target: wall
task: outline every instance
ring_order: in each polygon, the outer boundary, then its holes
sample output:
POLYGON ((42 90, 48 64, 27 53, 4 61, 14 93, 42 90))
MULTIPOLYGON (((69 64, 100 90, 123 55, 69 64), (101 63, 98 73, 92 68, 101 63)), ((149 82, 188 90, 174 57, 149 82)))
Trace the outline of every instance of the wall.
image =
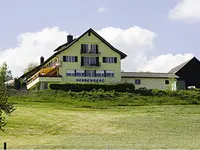
POLYGON ((186 90, 188 86, 195 86, 196 88, 200 88, 200 62, 195 58, 193 59, 186 65, 175 74, 181 78, 179 80, 185 81, 186 90))
POLYGON ((165 84, 165 80, 167 80, 169 79, 159 78, 122 78, 122 82, 134 83, 132 84, 134 84, 136 89, 140 88, 145 87, 148 89, 158 89, 163 90, 167 89, 176 90, 176 80, 172 81, 169 80, 170 82, 169 84, 165 84), (136 85, 135 83, 135 79, 139 79, 141 80, 141 84, 140 85, 136 85))
POLYGON ((105 83, 121 82, 121 56, 117 53, 112 50, 106 45, 99 40, 96 36, 91 33, 90 37, 86 34, 74 44, 69 48, 58 55, 60 61, 61 60, 62 61, 64 55, 65 56, 78 56, 78 62, 62 62, 62 65, 59 69, 59 74, 63 76, 63 81, 66 82, 77 82, 76 79, 82 79, 80 78, 89 79, 89 78, 96 79, 104 79, 105 83), (100 56, 99 57, 99 61, 101 65, 100 67, 89 68, 81 67, 81 57, 82 55, 80 53, 81 48, 81 44, 98 44, 100 55, 97 55, 96 57, 100 56), (70 77, 66 76, 66 71, 67 69, 72 70, 76 69, 79 70, 111 70, 115 72, 115 77, 70 77), (103 63, 103 57, 107 57, 108 56, 113 57, 117 57, 117 63, 103 63))
POLYGON ((62 78, 60 77, 39 77, 36 79, 28 85, 27 84, 27 89, 31 89, 35 87, 37 83, 42 83, 57 82, 61 82, 62 80, 62 78))

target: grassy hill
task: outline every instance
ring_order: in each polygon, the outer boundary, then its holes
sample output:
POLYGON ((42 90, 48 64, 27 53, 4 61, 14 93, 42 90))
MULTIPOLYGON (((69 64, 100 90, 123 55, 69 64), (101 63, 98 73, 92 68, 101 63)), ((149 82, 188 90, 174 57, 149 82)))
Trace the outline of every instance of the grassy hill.
POLYGON ((66 92, 43 91, 21 96, 13 96, 8 99, 15 104, 16 110, 11 116, 7 116, 7 125, 4 133, 1 133, 1 143, 7 142, 8 148, 19 149, 23 148, 30 149, 56 149, 54 148, 63 149, 76 149, 74 148, 83 149, 108 149, 153 148, 179 148, 183 149, 200 148, 199 140, 200 138, 200 105, 188 105, 191 101, 168 96, 164 97, 129 95, 126 93, 104 92, 82 92, 80 93, 66 92))

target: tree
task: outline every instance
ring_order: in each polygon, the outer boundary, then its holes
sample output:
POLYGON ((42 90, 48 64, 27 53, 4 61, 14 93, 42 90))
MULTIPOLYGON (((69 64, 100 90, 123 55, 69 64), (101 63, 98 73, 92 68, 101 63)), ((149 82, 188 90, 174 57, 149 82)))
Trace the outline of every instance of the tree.
POLYGON ((7 66, 6 62, 3 62, 2 66, 0 68, 0 74, 2 82, 5 83, 5 82, 13 79, 13 77, 11 72, 12 71, 7 69, 9 68, 8 65, 7 66))
POLYGON ((30 62, 25 70, 24 68, 24 73, 26 73, 35 68, 38 66, 38 63, 31 62, 31 64, 30 62))
POLYGON ((176 90, 177 89, 176 84, 176 79, 174 78, 170 78, 168 79, 169 83, 167 87, 168 90, 176 90))
POLYGON ((4 111, 7 114, 11 114, 15 109, 13 105, 14 104, 9 103, 8 100, 8 90, 6 86, 5 85, 5 81, 10 80, 12 76, 11 75, 11 71, 8 71, 8 67, 6 63, 3 63, 2 67, 0 67, 0 130, 4 130, 3 129, 2 127, 6 125, 5 119, 6 118, 2 116, 4 111))
POLYGON ((21 85, 20 80, 21 79, 15 78, 14 81, 14 89, 19 90, 21 85))

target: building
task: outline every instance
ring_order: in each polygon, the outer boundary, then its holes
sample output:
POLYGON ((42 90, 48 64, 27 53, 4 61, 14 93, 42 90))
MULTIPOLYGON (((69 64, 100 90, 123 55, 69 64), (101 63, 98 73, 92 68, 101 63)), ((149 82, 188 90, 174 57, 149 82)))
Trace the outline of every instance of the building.
POLYGON ((89 82, 98 83, 117 83, 121 82, 121 60, 128 56, 114 47, 91 28, 74 40, 72 35, 67 35, 67 43, 60 46, 54 50, 54 54, 46 60, 42 56, 40 60, 40 65, 34 69, 22 75, 20 78, 24 79, 27 83, 27 89, 33 89, 38 88, 42 89, 47 88, 47 84, 50 82, 69 82, 73 83, 77 82, 84 83, 91 83, 89 82))
POLYGON ((91 28, 88 30, 79 37, 74 39, 72 35, 67 35, 67 43, 64 44, 55 49, 53 55, 44 61, 44 57, 40 57, 40 65, 34 69, 24 74, 20 78, 27 82, 26 83, 27 89, 46 89, 49 82, 60 82, 64 83, 68 82, 73 83, 94 83, 105 84, 125 82, 131 83, 135 84, 136 90, 137 88, 158 89, 169 89, 173 90, 182 89, 187 89, 192 86, 193 87, 200 88, 200 68, 200 61, 195 57, 176 67, 172 69, 167 73, 139 72, 121 72, 121 60, 127 57, 127 55, 114 47, 91 28))
POLYGON ((173 68, 168 72, 174 74, 175 74, 179 77, 177 83, 177 88, 180 89, 187 89, 191 87, 198 88, 200 88, 200 61, 195 57, 193 57, 193 58, 179 65, 174 68, 173 68))
POLYGON ((161 73, 143 72, 121 72, 122 83, 123 82, 131 83, 135 84, 135 88, 137 89, 141 88, 154 89, 166 90, 167 89, 172 90, 176 90, 176 84, 177 80, 179 77, 174 74, 170 73, 161 73))

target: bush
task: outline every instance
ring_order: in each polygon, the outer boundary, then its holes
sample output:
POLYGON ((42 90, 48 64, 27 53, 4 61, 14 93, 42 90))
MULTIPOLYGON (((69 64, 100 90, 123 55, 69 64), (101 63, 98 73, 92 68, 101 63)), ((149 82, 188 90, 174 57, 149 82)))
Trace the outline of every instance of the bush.
POLYGON ((143 96, 147 96, 162 97, 174 97, 179 98, 185 100, 193 100, 195 99, 195 101, 190 103, 193 103, 191 104, 198 103, 197 101, 200 101, 200 91, 198 89, 194 90, 181 90, 177 91, 165 90, 149 89, 146 89, 142 88, 140 89, 134 90, 133 93, 143 96))
POLYGON ((20 80, 20 79, 15 78, 14 81, 14 89, 16 89, 16 90, 20 89, 20 83, 21 85, 20 80))
POLYGON ((134 84, 128 83, 112 84, 81 84, 77 83, 73 84, 74 83, 59 84, 53 83, 49 83, 49 85, 48 85, 50 89, 57 90, 69 91, 78 92, 86 91, 99 90, 101 89, 105 91, 109 91, 124 92, 132 92, 136 89, 135 88, 134 84))

